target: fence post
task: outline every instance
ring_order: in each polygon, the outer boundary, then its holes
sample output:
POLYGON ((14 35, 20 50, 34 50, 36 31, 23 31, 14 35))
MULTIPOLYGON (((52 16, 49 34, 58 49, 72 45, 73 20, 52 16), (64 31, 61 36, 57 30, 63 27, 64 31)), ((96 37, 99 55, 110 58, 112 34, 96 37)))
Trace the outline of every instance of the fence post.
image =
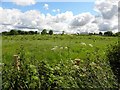
POLYGON ((78 65, 79 67, 80 63, 80 59, 75 59, 75 65, 78 65))
POLYGON ((12 56, 14 57, 14 67, 18 70, 20 70, 20 57, 17 55, 12 56))

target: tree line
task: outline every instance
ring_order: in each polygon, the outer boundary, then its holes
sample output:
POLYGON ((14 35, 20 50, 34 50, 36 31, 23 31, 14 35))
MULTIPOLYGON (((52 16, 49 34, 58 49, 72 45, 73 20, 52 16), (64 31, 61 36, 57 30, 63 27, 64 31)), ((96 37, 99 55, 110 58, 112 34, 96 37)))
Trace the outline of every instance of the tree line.
MULTIPOLYGON (((11 29, 13 30, 7 31, 2 32, 2 35, 28 35, 41 34, 37 31, 26 31, 11 29)), ((48 34, 46 29, 43 29, 41 33, 42 35, 46 35, 47 34, 52 35, 53 33, 53 31, 51 30, 49 30, 48 34)))
POLYGON ((38 34, 38 32, 36 31, 25 31, 17 30, 11 29, 13 30, 7 31, 2 32, 2 35, 29 35, 38 34))
MULTIPOLYGON (((35 31, 26 31, 11 29, 13 30, 7 31, 2 32, 2 35, 32 35, 36 34, 47 35, 53 35, 54 34, 53 30, 49 30, 49 31, 45 29, 44 28, 41 32, 35 31)), ((120 32, 114 33, 111 31, 107 31, 103 33, 101 32, 97 33, 99 34, 95 33, 90 33, 87 35, 95 35, 108 36, 120 36, 120 32)), ((65 33, 65 31, 63 31, 61 35, 64 35, 65 33)), ((78 33, 77 33, 77 35, 82 35, 78 33)), ((85 33, 85 35, 86 35, 86 34, 85 33)))
POLYGON ((103 33, 101 32, 97 33, 99 34, 93 33, 89 33, 89 35, 95 35, 108 36, 120 36, 120 32, 114 33, 111 31, 107 31, 103 33))

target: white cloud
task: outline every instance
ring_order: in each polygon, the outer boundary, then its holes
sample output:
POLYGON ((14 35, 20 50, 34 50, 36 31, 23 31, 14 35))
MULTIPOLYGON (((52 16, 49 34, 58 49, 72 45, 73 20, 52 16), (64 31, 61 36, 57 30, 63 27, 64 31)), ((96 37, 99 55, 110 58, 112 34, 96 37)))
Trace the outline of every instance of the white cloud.
POLYGON ((33 5, 37 2, 34 0, 13 0, 11 1, 17 5, 24 6, 33 5))
POLYGON ((101 22, 99 25, 100 32, 101 31, 105 31, 110 30, 110 23, 108 22, 101 22))
POLYGON ((95 10, 100 13, 103 17, 105 19, 110 19, 116 14, 117 14, 118 9, 117 11, 117 9, 118 7, 116 3, 113 3, 109 0, 110 1, 106 0, 108 1, 101 0, 103 1, 97 0, 95 4, 95 10))
MULTIPOLYGON (((21 10, 15 9, 6 9, 0 8, 0 32, 2 31, 6 31, 14 28, 24 30, 41 30, 46 28, 47 29, 51 29, 55 31, 53 32, 60 33, 63 31, 64 31, 67 33, 78 33, 76 32, 82 33, 95 32, 111 30, 114 32, 118 31, 118 20, 117 11, 115 10, 114 9, 119 6, 116 5, 118 4, 114 2, 112 3, 111 3, 107 0, 106 1, 106 2, 102 0, 103 1, 96 1, 95 6, 95 10, 99 12, 100 14, 99 16, 95 16, 88 12, 82 13, 83 14, 73 15, 74 14, 70 11, 67 11, 63 13, 59 13, 54 16, 48 13, 47 15, 44 14, 36 10, 32 10, 24 12, 19 11, 21 10)), ((61 10, 54 9, 53 12, 57 12, 61 10)), ((47 4, 45 5, 43 5, 47 8, 49 8, 49 5, 47 4)))
POLYGON ((76 27, 83 26, 88 23, 93 21, 94 20, 94 16, 92 14, 88 13, 81 13, 83 14, 76 15, 73 20, 71 24, 74 28, 74 25, 76 27))
POLYGON ((96 23, 98 26, 100 31, 105 31, 110 30, 114 32, 114 31, 118 31, 118 1, 120 0, 96 0, 95 5, 95 11, 97 11, 100 15, 100 16, 95 18, 97 19, 93 22, 96 23))
POLYGON ((29 29, 31 30, 32 28, 45 29, 43 28, 50 29, 51 29, 57 32, 62 32, 63 30, 67 32, 72 32, 69 29, 69 24, 74 16, 73 17, 73 13, 68 11, 64 13, 58 14, 55 16, 53 16, 49 14, 45 15, 39 12, 40 11, 32 10, 28 11, 24 12, 24 13, 16 9, 4 9, 0 8, 0 24, 1 30, 8 30, 12 29, 12 28, 21 29, 29 29), (10 25, 11 27, 10 29, 10 25))
POLYGON ((17 9, 2 9, 1 7, 0 12, 0 23, 9 24, 14 24, 19 23, 20 19, 20 15, 22 14, 21 11, 20 11, 17 9))
POLYGON ((55 13, 60 13, 60 9, 53 9, 52 11, 55 13))
POLYGON ((49 5, 48 4, 44 4, 43 8, 47 10, 49 9, 49 5))

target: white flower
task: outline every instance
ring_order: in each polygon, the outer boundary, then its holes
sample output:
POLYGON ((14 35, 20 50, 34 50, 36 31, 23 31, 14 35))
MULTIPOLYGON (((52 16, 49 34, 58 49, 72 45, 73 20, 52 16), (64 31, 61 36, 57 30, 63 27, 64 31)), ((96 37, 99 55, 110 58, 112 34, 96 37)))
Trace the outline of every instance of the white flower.
POLYGON ((54 46, 54 48, 57 48, 59 46, 54 46))
POLYGON ((81 45, 87 46, 86 45, 86 43, 82 42, 81 41, 81 45))
POLYGON ((88 45, 91 47, 93 47, 93 45, 91 44, 88 45))
POLYGON ((57 48, 53 48, 51 50, 53 51, 57 48))
POLYGON ((68 47, 65 47, 65 49, 68 49, 68 47))
POLYGON ((57 49, 58 46, 54 46, 51 50, 53 50, 53 51, 57 49))
POLYGON ((63 49, 63 47, 60 47, 60 49, 63 49))

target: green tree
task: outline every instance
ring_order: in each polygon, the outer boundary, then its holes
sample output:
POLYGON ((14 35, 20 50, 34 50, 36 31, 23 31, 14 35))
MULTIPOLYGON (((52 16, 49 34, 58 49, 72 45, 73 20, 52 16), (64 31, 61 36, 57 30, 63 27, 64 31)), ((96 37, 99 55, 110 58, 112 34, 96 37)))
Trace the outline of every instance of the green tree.
POLYGON ((29 31, 29 35, 33 35, 34 33, 34 31, 29 31))
POLYGON ((36 31, 33 33, 38 34, 38 32, 36 31))
POLYGON ((9 32, 6 31, 2 32, 2 35, 8 35, 8 33, 9 32))
POLYGON ((44 30, 40 33, 43 35, 46 35, 47 34, 47 30, 46 29, 42 29, 44 30))
POLYGON ((64 35, 65 34, 65 30, 64 32, 63 30, 61 35, 64 35))
POLYGON ((95 35, 93 33, 89 33, 89 35, 95 35))
POLYGON ((53 31, 51 29, 49 32, 49 35, 52 35, 53 33, 53 31))
POLYGON ((18 35, 18 32, 15 30, 11 30, 9 33, 9 35, 18 35))
POLYGON ((105 34, 103 35, 108 36, 112 36, 113 35, 112 31, 108 31, 103 33, 105 34))
POLYGON ((116 35, 114 36, 120 36, 120 32, 118 32, 114 34, 116 35))
POLYGON ((99 35, 103 35, 103 33, 101 32, 99 32, 99 35))

